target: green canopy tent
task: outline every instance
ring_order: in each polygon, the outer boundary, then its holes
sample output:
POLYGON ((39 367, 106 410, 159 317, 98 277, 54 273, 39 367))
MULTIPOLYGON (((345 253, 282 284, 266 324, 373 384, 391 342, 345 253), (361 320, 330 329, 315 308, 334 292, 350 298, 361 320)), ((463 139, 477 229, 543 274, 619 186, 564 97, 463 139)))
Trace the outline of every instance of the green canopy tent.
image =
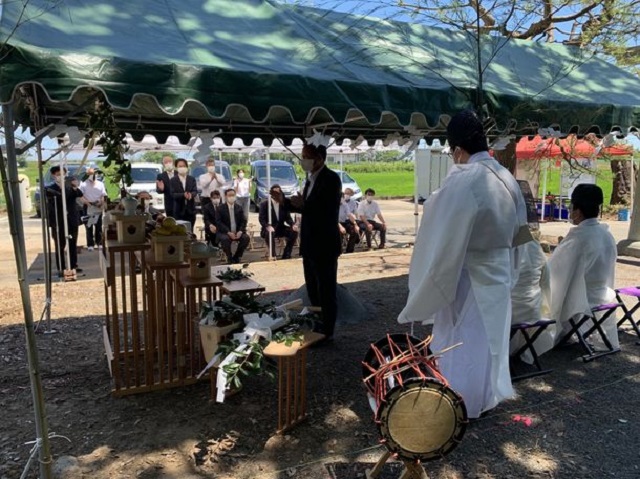
MULTIPOLYGON (((99 90, 116 110, 116 122, 139 138, 147 132, 162 142, 171 133, 188 142, 190 129, 222 130, 221 137, 272 140, 274 131, 287 142, 315 126, 348 137, 386 140, 388 136, 413 132, 427 136, 442 135, 446 117, 472 104, 478 82, 468 35, 459 32, 257 0, 161 1, 100 1, 96 2, 31 0, 23 14, 21 3, 7 2, 3 6, 0 28, 5 36, 20 23, 8 40, 1 67, 0 103, 14 102, 16 121, 31 125, 36 115, 43 124, 57 121, 99 90)), ((483 36, 484 95, 490 115, 498 121, 499 129, 534 134, 539 126, 557 125, 562 131, 607 133, 614 128, 626 129, 640 123, 640 89, 637 78, 599 59, 582 56, 577 48, 483 36)), ((81 113, 66 119, 66 123, 84 123, 81 113)))
MULTIPOLYGON (((44 0, 0 3, 0 38, 5 40, 0 67, 0 98, 7 141, 1 166, 7 199, 23 300, 36 413, 37 434, 43 445, 40 451, 42 477, 49 477, 47 431, 37 364, 20 208, 13 126, 24 125, 37 132, 35 144, 58 123, 85 126, 85 111, 98 95, 112 105, 117 125, 138 139, 149 133, 162 143, 172 134, 186 144, 193 130, 215 132, 226 142, 239 137, 247 143, 257 137, 267 144, 277 136, 287 143, 316 129, 343 138, 389 141, 443 135, 448 116, 473 104, 478 80, 475 63, 469 60, 470 40, 465 33, 257 0, 113 0, 52 2, 44 0)), ((492 134, 515 133, 519 135, 536 133, 539 127, 554 126, 566 133, 625 131, 640 125, 640 86, 637 78, 597 58, 585 58, 574 48, 487 37, 483 37, 483 88, 489 114, 495 123, 492 134)))

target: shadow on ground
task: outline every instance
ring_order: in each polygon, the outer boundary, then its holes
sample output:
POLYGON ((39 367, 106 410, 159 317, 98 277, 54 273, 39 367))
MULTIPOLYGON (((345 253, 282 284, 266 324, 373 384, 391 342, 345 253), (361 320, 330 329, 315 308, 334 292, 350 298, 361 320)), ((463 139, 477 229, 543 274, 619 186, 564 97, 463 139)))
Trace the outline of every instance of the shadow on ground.
MULTIPOLYGON (((37 336, 50 429, 72 441, 53 440, 53 454, 78 456, 79 464, 72 477, 213 478, 314 478, 356 479, 381 456, 377 430, 361 384, 361 361, 369 345, 387 333, 407 331, 394 320, 406 300, 406 276, 351 282, 346 287, 368 307, 369 318, 357 324, 339 324, 335 344, 310 351, 308 371, 308 421, 284 436, 273 435, 276 419, 276 384, 266 377, 248 378, 243 391, 220 405, 211 401, 207 381, 189 387, 114 399, 100 333, 103 317, 69 318, 53 321, 57 334, 37 336)), ((431 479, 458 478, 638 477, 640 462, 636 447, 640 442, 640 413, 637 407, 640 390, 639 349, 630 333, 621 333, 622 353, 584 364, 575 346, 545 354, 544 365, 555 369, 552 374, 517 383, 518 399, 506 402, 470 426, 460 446, 445 459, 425 464, 431 479), (528 426, 517 418, 531 418, 528 426)), ((3 412, 3 426, 0 435, 0 477, 18 478, 30 447, 23 444, 34 437, 33 417, 22 326, 17 325, 0 328, 0 406, 3 412)), ((383 479, 397 478, 400 472, 398 462, 386 466, 383 479)), ((263 298, 278 301, 290 292, 284 291, 263 298)), ((425 336, 429 329, 419 326, 415 335, 425 336)))

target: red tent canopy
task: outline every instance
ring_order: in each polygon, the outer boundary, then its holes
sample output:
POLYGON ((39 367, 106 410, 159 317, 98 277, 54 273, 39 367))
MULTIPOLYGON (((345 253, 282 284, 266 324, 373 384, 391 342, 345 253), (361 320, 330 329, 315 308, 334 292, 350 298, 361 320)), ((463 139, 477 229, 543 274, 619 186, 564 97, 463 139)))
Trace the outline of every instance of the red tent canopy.
MULTIPOLYGON (((593 157, 597 147, 597 142, 595 145, 586 139, 578 139, 574 136, 570 136, 564 139, 559 139, 551 138, 543 139, 539 135, 530 140, 525 136, 516 144, 516 155, 518 160, 528 159, 573 157, 574 158, 589 158, 593 157)), ((597 154, 598 157, 609 156, 631 156, 634 150, 631 146, 612 146, 603 148, 597 154)))

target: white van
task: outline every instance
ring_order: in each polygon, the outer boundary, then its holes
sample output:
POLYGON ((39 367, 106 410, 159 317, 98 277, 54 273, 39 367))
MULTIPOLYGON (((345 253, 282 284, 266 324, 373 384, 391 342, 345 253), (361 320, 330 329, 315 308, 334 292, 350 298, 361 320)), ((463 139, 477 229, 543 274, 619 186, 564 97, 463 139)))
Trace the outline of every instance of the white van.
POLYGON ((164 211, 164 195, 156 193, 156 181, 158 177, 163 171, 162 165, 155 163, 131 162, 131 175, 133 182, 130 186, 126 188, 127 192, 131 195, 135 195, 141 192, 146 191, 151 195, 152 199, 151 203, 155 209, 164 211))

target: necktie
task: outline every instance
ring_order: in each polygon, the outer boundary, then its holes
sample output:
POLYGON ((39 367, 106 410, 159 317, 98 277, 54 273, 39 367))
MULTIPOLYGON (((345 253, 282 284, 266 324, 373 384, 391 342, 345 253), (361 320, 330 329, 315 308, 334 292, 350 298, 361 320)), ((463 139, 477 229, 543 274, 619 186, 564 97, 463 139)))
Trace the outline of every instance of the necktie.
POLYGON ((310 182, 307 178, 307 180, 305 184, 303 192, 303 196, 305 199, 307 198, 308 190, 310 186, 310 182))

